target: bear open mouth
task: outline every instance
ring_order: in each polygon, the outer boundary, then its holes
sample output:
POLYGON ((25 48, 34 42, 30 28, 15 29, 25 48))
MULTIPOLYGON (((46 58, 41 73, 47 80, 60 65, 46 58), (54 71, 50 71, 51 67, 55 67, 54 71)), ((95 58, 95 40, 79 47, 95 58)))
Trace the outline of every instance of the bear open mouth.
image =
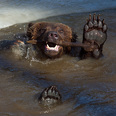
POLYGON ((46 50, 57 51, 58 51, 60 46, 50 42, 49 42, 47 43, 46 44, 46 50))
POLYGON ((55 47, 56 45, 56 44, 49 42, 47 43, 49 47, 55 47))

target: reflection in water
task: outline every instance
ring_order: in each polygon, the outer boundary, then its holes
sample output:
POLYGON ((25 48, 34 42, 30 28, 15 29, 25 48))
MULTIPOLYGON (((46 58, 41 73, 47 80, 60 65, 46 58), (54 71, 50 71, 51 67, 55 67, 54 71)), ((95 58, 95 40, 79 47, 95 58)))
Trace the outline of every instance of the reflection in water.
MULTIPOLYGON (((104 57, 98 60, 92 59, 78 60, 78 58, 65 55, 58 59, 52 60, 48 59, 44 61, 37 59, 32 58, 31 60, 25 59, 16 59, 9 50, 0 50, 0 79, 1 77, 0 86, 0 115, 2 116, 6 115, 10 116, 14 115, 21 116, 21 115, 36 116, 40 115, 45 116, 45 115, 50 116, 54 115, 57 116, 66 116, 64 115, 73 116, 77 116, 75 115, 82 116, 87 115, 104 116, 108 115, 114 116, 116 112, 116 84, 115 86, 116 81, 115 76, 116 78, 116 50, 115 52, 116 47, 115 44, 116 40, 114 39, 116 35, 115 24, 116 26, 116 15, 115 17, 116 10, 105 10, 107 11, 96 12, 102 14, 102 16, 105 20, 109 27, 108 32, 108 39, 105 44, 103 54, 104 52, 104 57), (37 101, 36 95, 41 93, 44 88, 51 85, 56 85, 60 91, 62 95, 63 100, 63 104, 56 107, 47 109, 40 106, 37 101)), ((78 34, 80 41, 82 37, 82 30, 85 20, 88 16, 88 13, 82 13, 80 14, 72 14, 53 17, 48 18, 42 20, 46 21, 61 22, 66 24, 72 27, 78 34)), ((21 33, 25 31, 27 24, 18 24, 20 25, 15 25, 11 27, 0 30, 0 37, 1 41, 2 39, 11 40, 16 33, 21 33)))

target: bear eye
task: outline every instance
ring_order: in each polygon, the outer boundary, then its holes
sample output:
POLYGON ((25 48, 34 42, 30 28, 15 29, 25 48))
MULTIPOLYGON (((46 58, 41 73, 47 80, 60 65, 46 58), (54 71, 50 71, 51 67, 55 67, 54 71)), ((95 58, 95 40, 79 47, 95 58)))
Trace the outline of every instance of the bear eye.
POLYGON ((41 33, 43 33, 47 30, 45 29, 40 29, 39 32, 41 33))
POLYGON ((57 31, 60 33, 64 33, 65 32, 61 29, 57 31))

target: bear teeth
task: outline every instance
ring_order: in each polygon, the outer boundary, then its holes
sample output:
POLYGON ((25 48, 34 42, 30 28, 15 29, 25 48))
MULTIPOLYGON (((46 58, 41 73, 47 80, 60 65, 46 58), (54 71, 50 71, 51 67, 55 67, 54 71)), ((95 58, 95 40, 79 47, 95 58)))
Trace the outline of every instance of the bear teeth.
POLYGON ((58 51, 59 47, 58 45, 55 45, 55 47, 50 47, 47 43, 46 49, 49 50, 58 51))

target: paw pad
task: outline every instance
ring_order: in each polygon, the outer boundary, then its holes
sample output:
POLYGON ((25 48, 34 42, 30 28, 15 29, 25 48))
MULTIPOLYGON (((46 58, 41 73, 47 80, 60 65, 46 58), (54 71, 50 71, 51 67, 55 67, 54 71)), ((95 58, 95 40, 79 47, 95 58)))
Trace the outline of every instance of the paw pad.
POLYGON ((44 90, 41 94, 39 98, 39 102, 45 106, 47 106, 55 104, 59 102, 61 102, 61 96, 59 92, 56 87, 57 86, 51 86, 45 89, 44 90))

